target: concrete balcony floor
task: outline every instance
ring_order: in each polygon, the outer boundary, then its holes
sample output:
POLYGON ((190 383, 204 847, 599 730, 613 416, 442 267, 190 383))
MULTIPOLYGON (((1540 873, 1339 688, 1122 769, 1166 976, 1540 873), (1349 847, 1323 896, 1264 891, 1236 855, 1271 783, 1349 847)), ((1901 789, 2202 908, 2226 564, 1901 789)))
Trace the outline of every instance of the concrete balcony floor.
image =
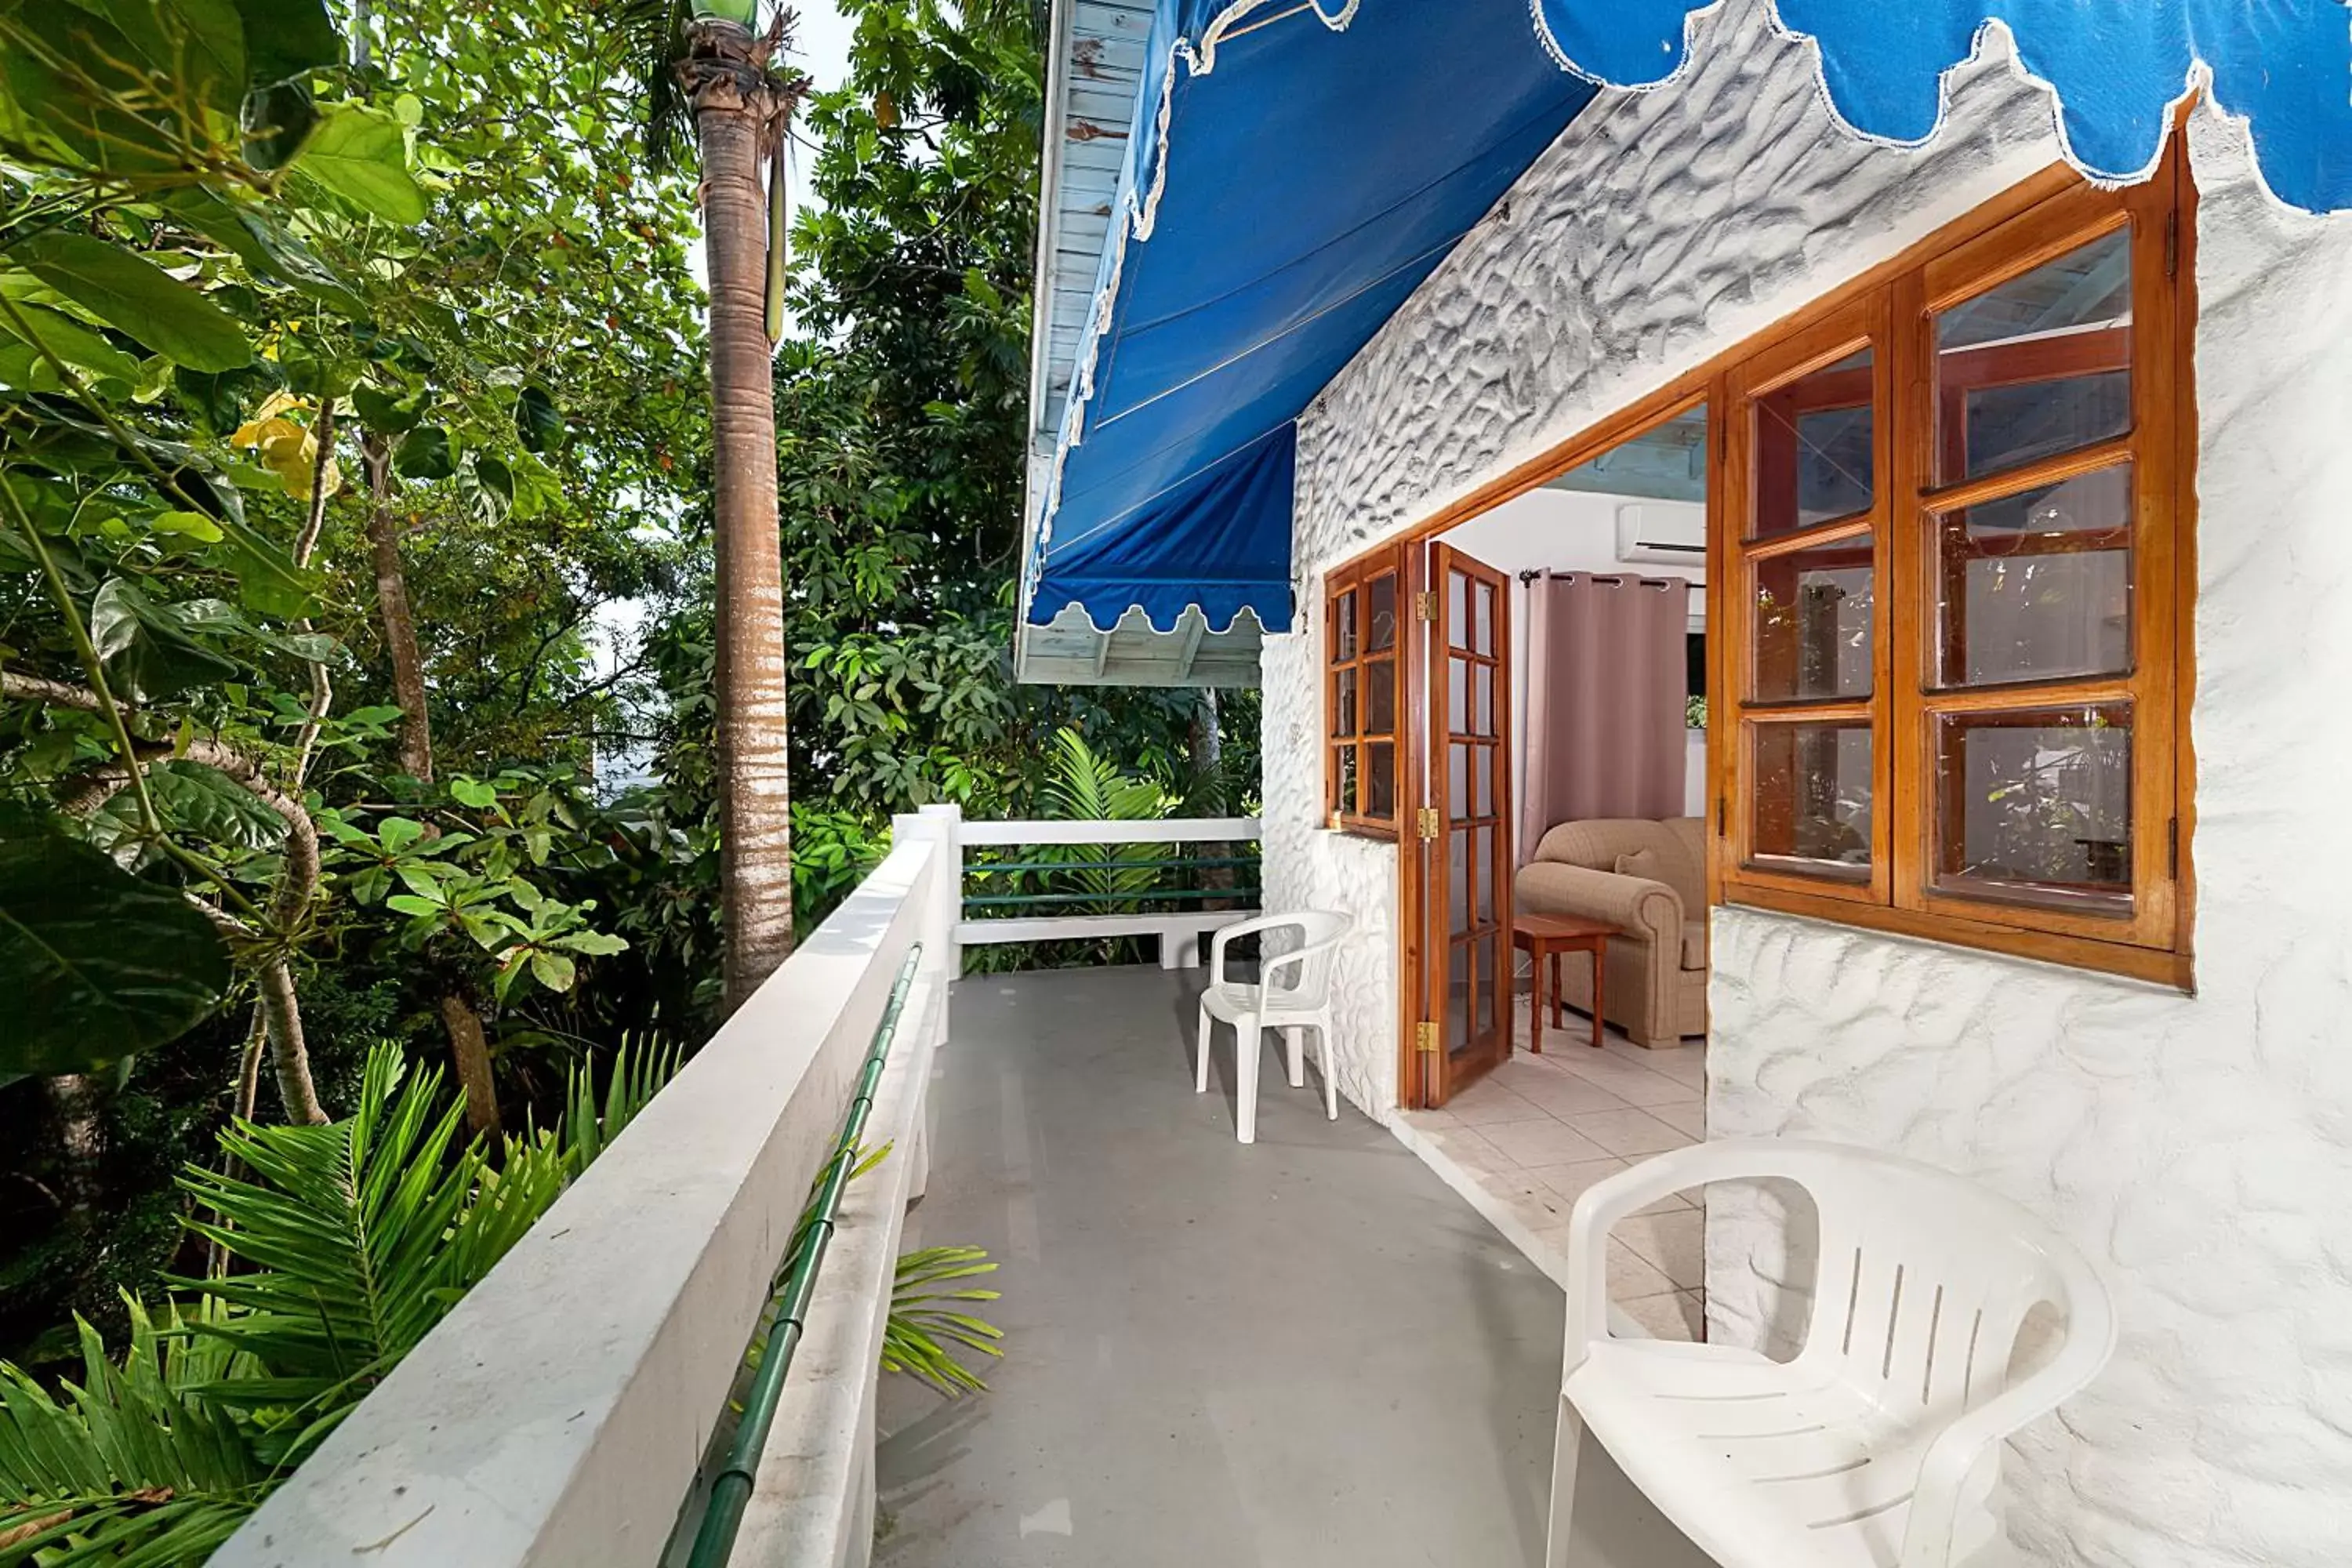
POLYGON ((1560 1291, 1401 1143, 1344 1103, 1337 1123, 1323 1119, 1318 1078, 1293 1090, 1268 1048, 1255 1145, 1234 1142, 1229 1035, 1220 1030, 1208 1095, 1192 1091, 1192 1041, 1199 973, 1106 967, 960 981, 933 1093, 936 1134, 929 1194, 909 1219, 909 1244, 972 1243, 994 1253, 1003 1299, 982 1311, 1007 1331, 1005 1358, 985 1366, 989 1393, 950 1403, 893 1377, 880 1410, 878 1563, 895 1568, 1189 1568, 1534 1564, 1541 1559, 1563 1315, 1560 1291))

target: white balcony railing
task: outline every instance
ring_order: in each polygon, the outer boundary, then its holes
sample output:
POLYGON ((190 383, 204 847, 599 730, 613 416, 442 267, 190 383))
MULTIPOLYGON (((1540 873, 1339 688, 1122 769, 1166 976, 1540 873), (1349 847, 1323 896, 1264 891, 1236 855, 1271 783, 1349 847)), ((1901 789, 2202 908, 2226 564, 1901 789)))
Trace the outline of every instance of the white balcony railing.
POLYGON ((965 920, 965 847, 1255 841, 1257 821, 966 823, 951 805, 898 818, 890 854, 722 1028, 540 1222, 212 1560, 215 1568, 364 1563, 372 1568, 576 1568, 583 1563, 658 1563, 698 1482, 793 1228, 835 1140, 894 980, 915 943, 923 951, 863 1142, 894 1152, 849 1190, 735 1548, 734 1562, 863 1566, 871 1552, 875 1399, 881 1330, 907 1207, 929 1179, 925 1094, 947 1025, 947 988, 967 943, 1157 935, 1163 966, 1197 963, 1199 933, 1253 913, 1247 909, 965 920))

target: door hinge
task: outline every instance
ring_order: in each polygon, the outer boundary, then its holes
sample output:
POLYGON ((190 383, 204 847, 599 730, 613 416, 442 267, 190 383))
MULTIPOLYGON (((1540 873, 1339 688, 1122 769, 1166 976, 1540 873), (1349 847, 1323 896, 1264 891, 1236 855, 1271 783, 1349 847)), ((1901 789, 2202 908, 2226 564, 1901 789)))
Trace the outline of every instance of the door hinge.
POLYGON ((2180 214, 2177 206, 2168 216, 2164 246, 2165 276, 2169 279, 2177 278, 2178 274, 2180 234, 2180 214))
POLYGON ((1425 590, 1414 594, 1414 613, 1416 620, 1425 623, 1433 623, 1436 620, 1437 596, 1435 590, 1425 590))
POLYGON ((1418 835, 1423 840, 1433 840, 1440 836, 1440 826, 1439 813, 1435 807, 1421 807, 1418 814, 1418 835))
POLYGON ((1416 1025, 1415 1035, 1416 1051, 1433 1055, 1439 1052, 1437 1027, 1433 1021, 1421 1021, 1416 1025))
POLYGON ((2177 881, 2180 874, 2179 819, 2176 816, 2168 819, 2168 878, 2177 881))

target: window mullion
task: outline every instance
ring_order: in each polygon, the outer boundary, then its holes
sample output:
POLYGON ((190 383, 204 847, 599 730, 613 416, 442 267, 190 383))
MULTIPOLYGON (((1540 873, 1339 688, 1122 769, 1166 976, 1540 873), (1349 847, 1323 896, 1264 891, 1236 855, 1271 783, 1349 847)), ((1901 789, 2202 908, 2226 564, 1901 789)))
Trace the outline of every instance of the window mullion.
POLYGON ((1893 405, 1885 421, 1892 444, 1885 523, 1881 529, 1882 600, 1887 607, 1880 621, 1880 745, 1888 801, 1887 901, 1897 908, 1921 910, 1933 852, 1934 808, 1923 694, 1931 658, 1933 616, 1927 611, 1925 491, 1930 473, 1935 430, 1934 360, 1930 350, 1923 276, 1916 271, 1898 279, 1888 290, 1888 340, 1893 405))

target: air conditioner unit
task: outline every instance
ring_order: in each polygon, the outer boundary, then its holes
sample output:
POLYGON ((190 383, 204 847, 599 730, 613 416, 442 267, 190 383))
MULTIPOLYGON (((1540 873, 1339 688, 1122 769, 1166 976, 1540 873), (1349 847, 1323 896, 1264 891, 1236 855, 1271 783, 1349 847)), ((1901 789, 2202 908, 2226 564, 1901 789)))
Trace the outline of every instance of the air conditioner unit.
POLYGON ((1706 556, 1706 511, 1703 505, 1685 502, 1650 500, 1617 508, 1617 556, 1627 563, 1660 563, 1703 568, 1706 556))

